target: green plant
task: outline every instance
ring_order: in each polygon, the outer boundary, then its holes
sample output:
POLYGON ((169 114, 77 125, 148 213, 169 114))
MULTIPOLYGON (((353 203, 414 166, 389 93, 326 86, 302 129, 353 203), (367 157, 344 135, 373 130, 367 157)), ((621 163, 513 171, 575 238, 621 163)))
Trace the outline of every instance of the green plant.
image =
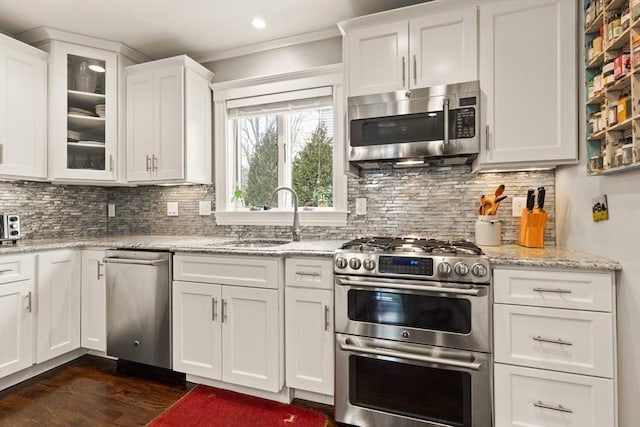
POLYGON ((234 202, 238 200, 242 199, 243 195, 243 190, 240 188, 236 188, 238 189, 234 190, 232 198, 231 197, 231 202, 234 202))

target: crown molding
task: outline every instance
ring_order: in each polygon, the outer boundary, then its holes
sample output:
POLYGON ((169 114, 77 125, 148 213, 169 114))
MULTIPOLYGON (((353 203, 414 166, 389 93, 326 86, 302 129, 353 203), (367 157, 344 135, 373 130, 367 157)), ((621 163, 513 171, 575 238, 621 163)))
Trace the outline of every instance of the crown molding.
POLYGON ((327 39, 340 36, 340 32, 337 27, 333 27, 326 29, 268 41, 210 53, 193 56, 193 58, 201 64, 215 61, 225 59, 252 54, 279 48, 316 41, 327 39))

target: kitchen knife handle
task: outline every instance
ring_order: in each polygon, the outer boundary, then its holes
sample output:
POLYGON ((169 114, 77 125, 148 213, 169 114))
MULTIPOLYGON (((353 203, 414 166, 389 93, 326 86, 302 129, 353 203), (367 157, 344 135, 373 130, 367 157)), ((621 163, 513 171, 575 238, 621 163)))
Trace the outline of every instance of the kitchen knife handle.
POLYGON ((538 199, 537 201, 538 207, 541 211, 544 207, 545 196, 546 192, 544 187, 539 187, 538 190, 538 199))
POLYGON ((531 212, 533 209, 535 201, 534 194, 535 190, 531 189, 530 188, 527 192, 526 205, 527 210, 531 212))

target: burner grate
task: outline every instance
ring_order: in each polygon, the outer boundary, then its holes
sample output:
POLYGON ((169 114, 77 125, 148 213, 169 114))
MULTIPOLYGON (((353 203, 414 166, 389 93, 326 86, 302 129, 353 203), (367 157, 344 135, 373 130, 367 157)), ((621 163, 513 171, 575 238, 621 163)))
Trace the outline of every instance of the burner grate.
POLYGON ((342 245, 341 249, 345 249, 366 252, 398 252, 421 253, 446 254, 456 254, 483 255, 483 251, 473 243, 465 240, 447 241, 435 239, 395 237, 366 237, 349 241, 342 245))

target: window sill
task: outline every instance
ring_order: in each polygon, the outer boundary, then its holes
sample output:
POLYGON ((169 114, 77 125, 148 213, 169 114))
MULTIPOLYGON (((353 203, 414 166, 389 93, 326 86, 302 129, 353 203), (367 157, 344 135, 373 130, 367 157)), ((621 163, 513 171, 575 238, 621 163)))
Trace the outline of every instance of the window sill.
MULTIPOLYGON (((290 226, 292 223, 293 211, 257 211, 240 210, 236 211, 215 211, 216 225, 273 225, 290 226)), ((330 210, 319 211, 299 211, 300 222, 302 226, 346 226, 347 222, 348 211, 338 211, 330 210)))

